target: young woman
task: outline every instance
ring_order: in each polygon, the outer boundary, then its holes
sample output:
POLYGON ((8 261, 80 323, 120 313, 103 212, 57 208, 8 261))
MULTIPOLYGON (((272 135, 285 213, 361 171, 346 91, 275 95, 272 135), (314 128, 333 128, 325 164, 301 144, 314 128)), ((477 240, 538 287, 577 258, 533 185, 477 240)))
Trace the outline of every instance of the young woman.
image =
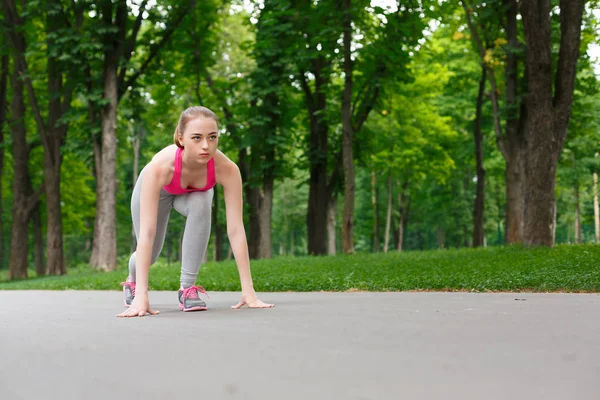
POLYGON ((241 283, 241 300, 231 308, 239 308, 245 305, 251 308, 269 308, 275 306, 261 301, 255 293, 250 271, 248 250, 242 216, 242 183, 239 167, 218 150, 218 118, 211 110, 200 106, 187 108, 181 115, 174 134, 174 144, 162 149, 141 172, 134 189, 131 203, 132 215, 138 246, 129 261, 129 276, 124 284, 125 304, 129 308, 118 317, 132 317, 160 313, 151 308, 148 299, 148 280, 149 268, 156 260, 163 246, 170 212, 172 207, 187 218, 182 245, 182 264, 179 294, 179 306, 182 311, 206 310, 206 305, 198 293, 206 293, 203 288, 195 285, 201 262, 204 258, 209 240, 211 219, 212 188, 218 183, 223 186, 226 209, 227 232, 238 269, 241 283))

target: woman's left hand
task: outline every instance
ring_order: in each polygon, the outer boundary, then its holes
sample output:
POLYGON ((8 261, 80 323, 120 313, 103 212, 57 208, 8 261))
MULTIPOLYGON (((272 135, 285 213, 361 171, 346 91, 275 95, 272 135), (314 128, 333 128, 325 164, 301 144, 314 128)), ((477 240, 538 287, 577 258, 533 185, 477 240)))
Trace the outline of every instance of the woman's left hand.
POLYGON ((261 301, 257 296, 255 292, 245 294, 243 292, 240 302, 233 306, 230 307, 234 309, 239 309, 245 305, 251 308, 271 308, 275 306, 274 304, 268 304, 261 301))

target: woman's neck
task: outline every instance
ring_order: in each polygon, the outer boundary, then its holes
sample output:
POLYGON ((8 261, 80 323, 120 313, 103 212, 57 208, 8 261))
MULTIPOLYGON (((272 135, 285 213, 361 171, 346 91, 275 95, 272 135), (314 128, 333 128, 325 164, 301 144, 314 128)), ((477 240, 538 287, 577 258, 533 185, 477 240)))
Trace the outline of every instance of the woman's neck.
POLYGON ((183 148, 181 157, 182 163, 181 168, 186 170, 186 171, 191 172, 200 171, 206 168, 206 165, 197 163, 190 163, 187 159, 185 149, 184 150, 183 148))

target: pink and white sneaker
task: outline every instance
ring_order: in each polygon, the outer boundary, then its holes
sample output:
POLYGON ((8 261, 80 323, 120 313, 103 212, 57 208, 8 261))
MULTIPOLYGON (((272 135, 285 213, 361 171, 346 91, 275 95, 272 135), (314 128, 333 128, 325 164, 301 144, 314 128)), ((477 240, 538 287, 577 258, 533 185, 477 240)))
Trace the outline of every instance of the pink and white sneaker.
POLYGON ((180 309, 185 312, 192 311, 202 311, 207 309, 206 304, 199 296, 199 292, 204 294, 208 296, 208 295, 203 287, 195 285, 184 289, 180 289, 178 293, 180 309))
POLYGON ((127 279, 126 281, 121 283, 121 286, 123 286, 124 296, 125 296, 124 303, 125 307, 129 308, 131 304, 135 297, 136 283, 132 282, 127 279))

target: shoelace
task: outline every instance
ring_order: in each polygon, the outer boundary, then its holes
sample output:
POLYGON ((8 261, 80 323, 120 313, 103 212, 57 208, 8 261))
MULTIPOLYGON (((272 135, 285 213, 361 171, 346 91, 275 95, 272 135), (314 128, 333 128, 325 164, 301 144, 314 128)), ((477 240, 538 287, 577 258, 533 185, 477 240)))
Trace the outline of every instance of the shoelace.
POLYGON ((210 297, 207 293, 203 287, 194 285, 187 288, 183 289, 183 298, 199 299, 198 298, 198 292, 205 294, 209 299, 210 297))
POLYGON ((124 286, 129 285, 131 292, 132 296, 135 297, 135 292, 136 284, 135 282, 131 282, 127 281, 128 282, 121 282, 121 286, 124 286))

